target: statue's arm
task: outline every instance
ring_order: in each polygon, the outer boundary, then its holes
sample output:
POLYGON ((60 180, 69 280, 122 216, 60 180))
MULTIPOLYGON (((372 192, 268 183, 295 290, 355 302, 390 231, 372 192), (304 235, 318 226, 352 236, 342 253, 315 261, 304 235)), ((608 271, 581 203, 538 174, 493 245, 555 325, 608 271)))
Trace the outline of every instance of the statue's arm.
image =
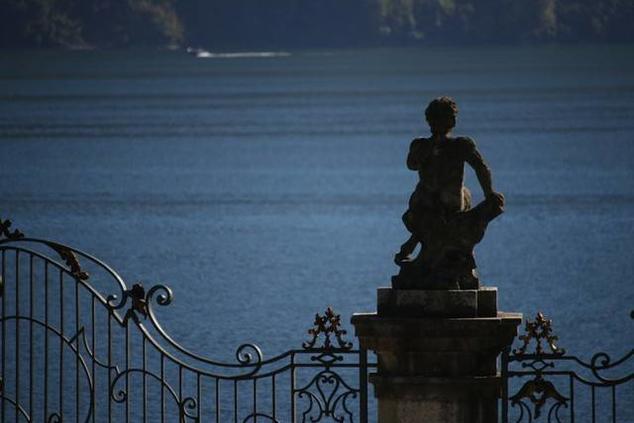
POLYGON ((481 154, 477 149, 474 142, 468 138, 469 145, 466 160, 475 172, 481 187, 485 196, 488 197, 495 193, 492 186, 492 179, 491 172, 481 154))
POLYGON ((424 145, 423 144, 424 141, 420 139, 415 139, 411 142, 409 152, 407 158, 407 168, 410 170, 416 171, 420 170, 422 163, 421 151, 424 145))

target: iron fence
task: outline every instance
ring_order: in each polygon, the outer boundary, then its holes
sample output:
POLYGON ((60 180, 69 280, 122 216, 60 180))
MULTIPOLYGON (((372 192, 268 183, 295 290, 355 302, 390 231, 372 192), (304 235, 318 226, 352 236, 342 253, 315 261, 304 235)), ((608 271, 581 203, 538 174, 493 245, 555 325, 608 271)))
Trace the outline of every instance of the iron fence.
MULTIPOLYGON (((128 285, 118 273, 96 257, 57 242, 26 237, 7 221, 0 220, 0 421, 89 422, 286 422, 369 422, 368 373, 378 366, 369 360, 367 351, 355 348, 346 340, 340 317, 331 308, 316 316, 307 341, 303 345, 266 359, 256 344, 243 344, 236 349, 234 362, 223 362, 199 355, 181 346, 161 326, 155 310, 172 303, 172 291, 165 285, 156 285, 146 290, 141 284, 128 285)), ((632 365, 634 349, 615 361, 605 353, 596 353, 588 363, 556 346, 551 320, 538 313, 536 320, 526 322, 525 333, 518 338, 522 345, 501 354, 501 418, 502 422, 627 421, 634 415, 634 373, 626 367, 632 365)))
POLYGON ((18 231, 10 230, 10 221, 0 221, 1 306, 0 421, 153 422, 200 421, 231 422, 368 422, 368 371, 377 364, 368 362, 368 354, 346 341, 339 316, 331 308, 316 316, 307 341, 302 345, 271 358, 265 358, 257 344, 242 344, 235 350, 235 362, 222 362, 201 356, 183 347, 165 332, 157 318, 156 308, 172 303, 172 291, 165 285, 156 285, 146 290, 141 284, 128 285, 111 267, 89 254, 56 242, 25 237, 18 231))
POLYGON ((521 344, 517 349, 507 349, 502 356, 501 363, 503 388, 502 393, 502 422, 531 422, 536 421, 559 422, 631 422, 634 418, 634 384, 630 383, 634 380, 633 361, 634 349, 614 361, 606 352, 600 352, 593 355, 589 362, 585 361, 574 355, 567 354, 565 350, 557 345, 558 338, 553 331, 552 321, 546 318, 542 313, 538 313, 535 319, 526 321, 524 334, 519 337, 521 344))

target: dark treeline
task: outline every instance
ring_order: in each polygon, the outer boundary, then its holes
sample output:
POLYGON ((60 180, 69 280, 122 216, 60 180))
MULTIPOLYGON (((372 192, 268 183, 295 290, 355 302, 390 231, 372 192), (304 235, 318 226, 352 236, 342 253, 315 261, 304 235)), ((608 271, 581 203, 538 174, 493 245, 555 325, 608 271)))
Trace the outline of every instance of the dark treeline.
POLYGON ((634 41, 634 0, 268 0, 0 0, 0 47, 121 47, 143 45, 194 45, 217 49, 335 46, 413 45, 422 44, 561 42, 595 42, 634 41))

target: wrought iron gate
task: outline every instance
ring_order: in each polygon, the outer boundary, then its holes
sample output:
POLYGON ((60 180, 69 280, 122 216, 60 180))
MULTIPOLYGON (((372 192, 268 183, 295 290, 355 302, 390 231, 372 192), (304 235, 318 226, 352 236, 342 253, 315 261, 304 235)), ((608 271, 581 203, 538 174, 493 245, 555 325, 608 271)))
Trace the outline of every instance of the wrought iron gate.
POLYGON ((156 317, 155 308, 169 305, 172 300, 172 291, 164 285, 156 285, 147 290, 139 283, 129 287, 112 268, 89 254, 56 242, 25 237, 18 231, 10 229, 11 222, 0 220, 1 300, 0 421, 93 422, 190 422, 305 422, 310 421, 367 422, 368 396, 367 370, 377 365, 368 361, 366 351, 354 349, 345 339, 339 316, 329 308, 324 315, 316 315, 309 340, 297 348, 266 359, 257 345, 247 343, 236 348, 234 363, 221 362, 198 355, 182 347, 164 331, 156 317))
POLYGON ((554 334, 551 321, 539 312, 535 319, 526 321, 524 334, 519 337, 521 345, 513 350, 509 349, 503 353, 501 366, 503 383, 502 402, 503 422, 513 421, 517 423, 538 421, 555 422, 630 422, 634 421, 634 379, 634 348, 615 361, 606 352, 600 352, 593 355, 588 363, 576 356, 567 354, 565 350, 557 345, 558 337, 554 334))
MULTIPOLYGON (((355 349, 345 338, 339 315, 329 308, 323 315, 316 314, 307 343, 271 358, 265 358, 257 344, 243 344, 235 351, 235 362, 221 362, 195 354, 181 346, 162 329, 154 309, 172 302, 172 291, 164 285, 156 285, 146 290, 140 283, 129 287, 111 267, 89 254, 53 241, 25 237, 20 231, 10 229, 11 222, 0 220, 0 422, 176 422, 307 422, 330 421, 351 423, 372 421, 368 416, 368 372, 377 366, 364 350, 355 349)), ((614 374, 633 363, 634 350, 614 361, 605 353, 596 353, 588 363, 557 348, 550 321, 539 313, 535 321, 527 321, 524 335, 519 337, 520 347, 502 353, 501 418, 503 422, 564 421, 597 421, 599 416, 613 422, 625 422, 634 415, 634 372, 619 376, 614 374), (606 402, 599 398, 604 390, 609 395, 606 402)))

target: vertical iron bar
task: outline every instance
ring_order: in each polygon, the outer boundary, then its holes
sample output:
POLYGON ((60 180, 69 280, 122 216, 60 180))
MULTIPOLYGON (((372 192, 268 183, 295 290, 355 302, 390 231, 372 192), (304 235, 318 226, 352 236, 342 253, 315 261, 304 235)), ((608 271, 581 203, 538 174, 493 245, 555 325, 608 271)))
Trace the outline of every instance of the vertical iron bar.
POLYGON ((571 418, 570 423, 574 423, 575 419, 574 412, 574 383, 573 376, 571 375, 569 376, 570 396, 571 414, 571 418))
POLYGON ((592 419, 592 423, 596 423, 596 418, 595 399, 595 387, 593 384, 591 387, 591 407, 592 419))
POLYGON ((44 332, 44 361, 45 359, 44 368, 44 418, 47 418, 48 410, 48 354, 49 346, 48 337, 49 317, 48 307, 49 295, 48 293, 49 289, 49 283, 48 266, 48 262, 44 262, 44 275, 45 283, 44 287, 45 293, 44 310, 45 326, 46 328, 44 332))
MULTIPOLYGON (((19 320, 20 312, 20 292, 19 269, 19 259, 20 251, 16 249, 15 256, 15 315, 19 317, 15 321, 15 326, 16 330, 15 335, 15 365, 14 370, 16 391, 15 396, 16 404, 20 404, 20 361, 20 319, 19 320)), ((15 407, 15 421, 17 422, 19 418, 19 411, 18 407, 15 407)))
POLYGON ((79 423, 79 368, 80 364, 79 355, 79 349, 80 345, 79 332, 80 325, 79 324, 80 313, 79 290, 79 282, 76 278, 75 283, 75 332, 77 337, 76 340, 77 352, 76 350, 75 392, 75 403, 76 423, 79 423))
POLYGON ((91 294, 91 346, 93 357, 91 361, 91 374, 93 382, 93 388, 91 392, 91 401, 93 405, 92 422, 95 423, 95 420, 97 412, 96 396, 95 393, 97 385, 96 374, 96 362, 95 360, 97 356, 95 335, 96 337, 95 324, 96 315, 95 306, 95 296, 91 294))
POLYGON ((160 356, 161 357, 160 362, 160 368, 161 388, 161 392, 160 396, 161 402, 161 423, 165 423, 165 415, 164 417, 165 408, 164 387, 165 377, 164 370, 165 372, 164 365, 164 355, 162 352, 160 356))
POLYGON ((183 368, 180 364, 179 366, 178 379, 178 389, 179 403, 182 403, 183 396, 182 392, 183 376, 183 368))
POLYGON ((359 354, 359 378, 360 400, 359 399, 360 407, 360 423, 367 423, 368 419, 367 400, 367 350, 360 347, 359 354))
POLYGON ((253 377, 253 409, 254 419, 254 423, 257 423, 257 378, 253 377))
POLYGON ((295 360, 295 354, 293 351, 291 354, 291 362, 290 366, 291 366, 290 372, 291 396, 290 401, 291 399, 291 423, 295 423, 296 416, 295 401, 295 385, 296 381, 295 360))
POLYGON ((612 385, 612 423, 616 423, 616 385, 612 385))
POLYGON ((184 421, 185 420, 183 403, 182 385, 183 375, 183 368, 179 363, 178 368, 178 391, 179 413, 179 419, 180 419, 184 421))
POLYGON ((125 405, 125 421, 126 423, 130 421, 129 406, 129 399, 131 395, 130 388, 129 379, 130 359, 129 361, 130 343, 130 333, 129 328, 130 320, 126 321, 125 338, 125 359, 126 367, 125 384, 126 388, 125 405))
POLYGON ((237 423, 238 419, 238 397, 237 380, 234 380, 234 423, 237 423))
POLYGON ((142 348, 142 359, 143 379, 142 386, 143 408, 143 422, 145 423, 147 420, 147 381, 146 376, 147 378, 146 371, 146 349, 147 339, 143 335, 142 348))
POLYGON ((107 340, 108 362, 108 388, 107 392, 108 410, 108 422, 112 422, 112 400, 111 396, 112 388, 112 375, 111 371, 112 361, 112 320, 114 317, 114 311, 109 308, 107 319, 107 340))
POLYGON ((216 423, 219 423, 220 406, 219 403, 219 379, 215 377, 215 405, 216 419, 216 423))
POLYGON ((272 414, 274 419, 276 419, 276 376, 274 373, 272 376, 272 414))
POLYGON ((59 301, 60 309, 60 326, 59 330, 62 335, 60 338, 59 347, 60 347, 59 370, 58 396, 59 398, 59 412, 60 420, 64 421, 63 420, 63 368, 64 370, 63 361, 63 346, 64 324, 64 302, 63 275, 63 271, 59 270, 60 297, 59 301))
MULTIPOLYGON (((6 273, 5 269, 6 265, 5 250, 2 250, 2 296, 1 294, 2 300, 2 362, 1 377, 2 381, 5 381, 6 357, 6 329, 5 325, 6 309, 6 294, 7 290, 6 273)), ((0 403, 1 410, 1 415, 2 421, 5 421, 5 409, 4 402, 0 403)))
POLYGON ((33 403, 34 379, 33 366, 34 362, 33 345, 34 341, 33 332, 33 320, 34 316, 33 309, 34 305, 33 296, 34 285, 33 278, 33 264, 34 260, 32 254, 30 254, 29 265, 29 316, 30 320, 29 343, 29 389, 29 413, 32 419, 33 413, 33 403))
POLYGON ((196 397, 198 406, 197 408, 198 412, 197 413, 197 417, 199 422, 201 421, 202 413, 202 406, 201 385, 201 377, 200 373, 197 373, 197 388, 196 397))
POLYGON ((508 423, 508 369, 509 361, 510 347, 506 347, 503 352, 501 356, 501 377, 502 381, 501 386, 502 389, 501 396, 502 423, 508 423))

